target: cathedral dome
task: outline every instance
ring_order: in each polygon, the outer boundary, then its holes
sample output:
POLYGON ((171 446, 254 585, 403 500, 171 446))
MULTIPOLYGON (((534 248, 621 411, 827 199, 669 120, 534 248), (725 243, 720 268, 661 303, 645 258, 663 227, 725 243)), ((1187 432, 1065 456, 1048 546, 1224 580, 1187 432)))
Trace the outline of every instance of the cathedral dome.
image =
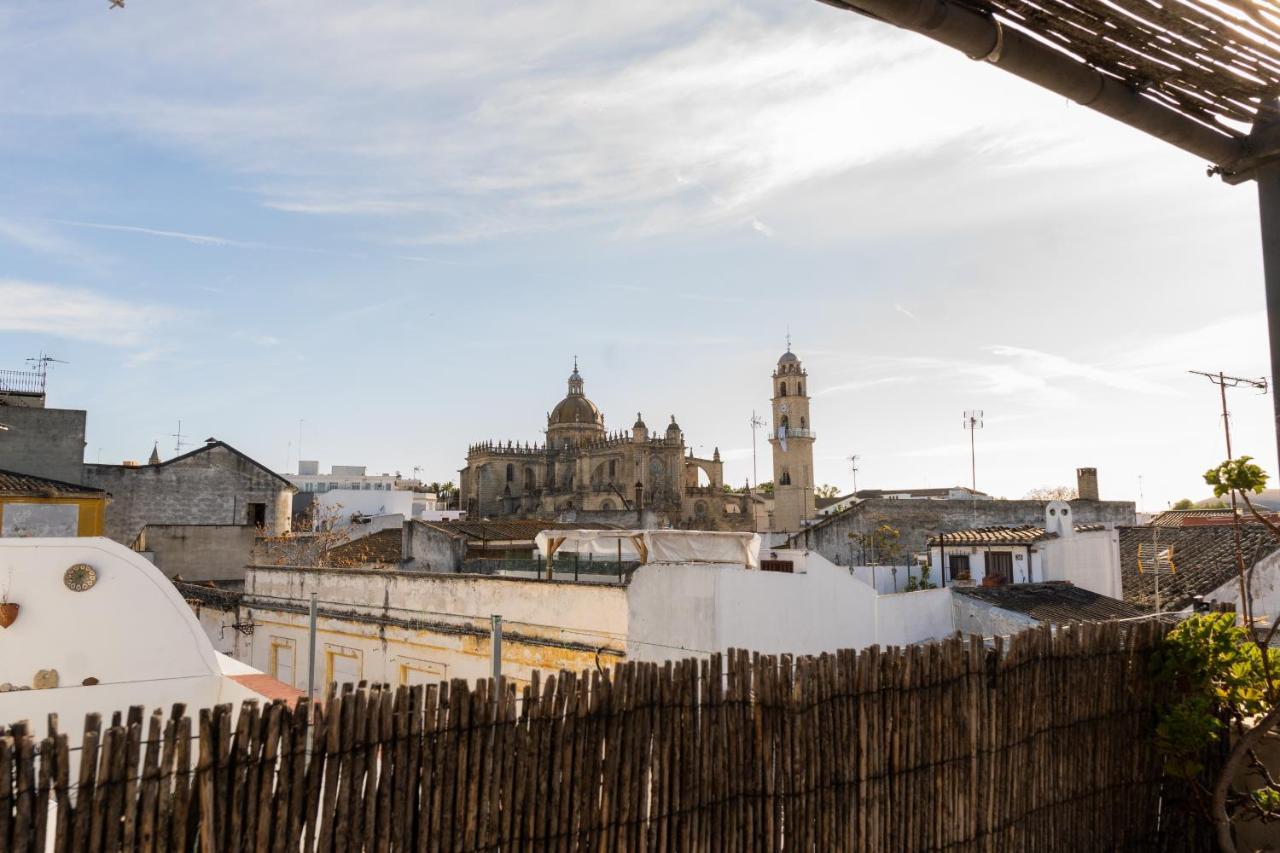
POLYGON ((583 424, 603 425, 603 417, 599 410, 584 394, 584 384, 575 359, 574 368, 568 380, 568 395, 556 405, 549 415, 548 426, 583 424))
POLYGON ((778 360, 778 364, 798 363, 799 361, 798 357, 788 349, 778 360))
POLYGON ((602 418, 599 409, 591 401, 581 394, 571 394, 558 403, 550 414, 549 425, 569 425, 577 423, 588 424, 598 423, 602 418))

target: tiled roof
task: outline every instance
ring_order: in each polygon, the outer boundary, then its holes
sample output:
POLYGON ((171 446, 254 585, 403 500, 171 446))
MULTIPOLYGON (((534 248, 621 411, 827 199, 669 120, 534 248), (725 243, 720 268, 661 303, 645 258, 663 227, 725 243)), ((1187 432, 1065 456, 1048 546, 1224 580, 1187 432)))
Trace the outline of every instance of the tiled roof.
POLYGON ((105 496, 106 492, 102 489, 4 470, 0 470, 0 495, 41 496, 70 496, 74 495, 97 496, 105 496))
POLYGON ((913 489, 866 489, 857 491, 855 495, 860 498, 874 498, 889 495, 906 494, 921 497, 946 497, 954 491, 958 491, 981 497, 990 497, 986 493, 962 486, 955 486, 951 487, 936 487, 913 489))
POLYGON ((452 521, 422 522, 451 536, 464 538, 470 541, 532 541, 538 533, 547 530, 600 530, 619 529, 616 525, 593 522, 558 522, 549 520, 527 519, 513 519, 493 521, 452 521))
POLYGON ((1128 603, 1077 587, 1064 581, 1018 584, 995 587, 951 587, 953 593, 980 600, 1001 609, 1022 613, 1042 622, 1053 624, 1065 624, 1081 621, 1106 621, 1142 615, 1143 610, 1128 603))
POLYGON ((402 557, 402 529, 397 527, 381 530, 374 533, 332 548, 327 552, 326 559, 329 565, 336 567, 352 567, 373 564, 398 564, 402 557))
MULTIPOLYGON (((248 456, 234 447, 221 440, 212 439, 207 440, 205 444, 184 454, 165 460, 158 465, 136 466, 127 466, 129 470, 142 472, 152 468, 167 466, 210 451, 219 447, 223 448, 251 465, 260 469, 273 477, 293 492, 298 492, 297 486, 278 473, 248 456)), ((98 467, 116 468, 125 466, 100 465, 93 463, 98 467)))
MULTIPOLYGON (((1159 513, 1151 520, 1151 525, 1161 527, 1182 527, 1212 525, 1232 525, 1235 516, 1231 509, 1211 509, 1171 510, 1159 513)), ((1280 515, 1273 513, 1262 513, 1271 520, 1280 523, 1280 515)), ((1248 511, 1241 511, 1241 517, 1247 524, 1253 520, 1248 511)))
MULTIPOLYGON (((1198 525, 1187 527, 1133 527, 1120 529, 1120 550, 1123 593, 1126 601, 1143 607, 1155 607, 1156 575, 1138 570, 1138 544, 1172 548, 1173 572, 1161 572, 1159 579, 1161 610, 1180 609, 1188 606, 1195 595, 1208 595, 1239 574, 1234 544, 1234 527, 1230 525, 1198 525)), ((1246 568, 1280 548, 1280 543, 1263 524, 1254 523, 1240 525, 1241 545, 1246 568)))
MULTIPOLYGON (((929 539, 929 546, 948 545, 1027 545, 1046 539, 1058 538, 1058 533, 1047 534, 1042 526, 1025 525, 1016 527, 996 526, 963 530, 945 534, 941 537, 933 537, 929 539)), ((1099 531, 1107 529, 1104 524, 1074 524, 1075 532, 1079 533, 1099 531)))

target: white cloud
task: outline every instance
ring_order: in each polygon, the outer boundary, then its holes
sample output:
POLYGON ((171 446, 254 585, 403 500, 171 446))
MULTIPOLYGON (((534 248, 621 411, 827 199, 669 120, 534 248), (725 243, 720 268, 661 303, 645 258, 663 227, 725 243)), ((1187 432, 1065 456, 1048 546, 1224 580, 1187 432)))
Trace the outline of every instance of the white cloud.
POLYGON ((893 306, 894 310, 913 320, 918 320, 918 317, 912 312, 898 303, 894 303, 893 306))
MULTIPOLYGON (((564 0, 517 4, 476 3, 429 9, 409 0, 372 0, 357 9, 283 0, 268 7, 229 0, 210 10, 158 7, 125 23, 81 20, 58 32, 58 44, 76 63, 52 71, 31 48, 13 57, 11 80, 0 84, 0 109, 21 115, 83 117, 197 154, 243 174, 265 206, 302 215, 385 217, 403 224, 398 235, 384 228, 377 238, 392 243, 443 243, 598 223, 630 236, 745 224, 767 237, 782 232, 766 208, 776 195, 894 156, 907 163, 935 151, 956 161, 994 160, 1027 172, 1132 157, 1135 146, 1120 142, 1091 146, 1075 141, 1082 114, 1018 81, 992 80, 990 70, 926 46, 920 39, 811 3, 786 9, 713 0, 693 5, 646 0, 620 5, 564 0), (1000 96, 976 104, 971 89, 979 78, 1000 96)), ((134 228, 139 232, 228 246, 242 243, 206 235, 134 228)))
POLYGON ((0 279, 0 329, 4 331, 44 334, 118 346, 132 346, 138 344, 152 327, 174 316, 174 312, 167 307, 126 302, 81 289, 9 279, 0 279))

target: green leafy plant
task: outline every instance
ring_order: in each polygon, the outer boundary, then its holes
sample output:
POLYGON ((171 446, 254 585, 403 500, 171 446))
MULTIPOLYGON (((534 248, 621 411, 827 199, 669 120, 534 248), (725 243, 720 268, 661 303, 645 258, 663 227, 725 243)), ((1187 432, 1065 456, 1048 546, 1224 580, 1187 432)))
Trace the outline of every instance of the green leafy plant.
POLYGON ((1180 778, 1193 779, 1205 768, 1201 759, 1205 748, 1220 740, 1230 724, 1241 724, 1268 709, 1269 673, 1280 660, 1280 653, 1254 643, 1245 629, 1235 624, 1235 613, 1214 613, 1191 617, 1172 629, 1154 660, 1157 676, 1171 687, 1172 699, 1161 708, 1156 731, 1158 743, 1168 758, 1167 771, 1180 778))

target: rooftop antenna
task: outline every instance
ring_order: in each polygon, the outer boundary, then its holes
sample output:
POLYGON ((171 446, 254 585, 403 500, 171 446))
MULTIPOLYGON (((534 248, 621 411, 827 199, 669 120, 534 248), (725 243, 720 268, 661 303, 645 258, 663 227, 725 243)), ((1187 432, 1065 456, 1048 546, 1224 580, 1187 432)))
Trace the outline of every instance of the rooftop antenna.
POLYGON ((859 470, 857 463, 859 458, 860 458, 858 454, 852 454, 848 459, 853 480, 853 495, 856 500, 857 494, 857 474, 859 470))
POLYGON ((182 432, 182 422, 180 418, 178 422, 177 430, 174 434, 170 434, 170 436, 175 438, 175 454, 181 455, 183 447, 189 445, 190 443, 184 440, 185 436, 182 432))
POLYGON ((69 362, 50 356, 42 350, 38 356, 34 357, 30 357, 26 359, 27 364, 31 366, 39 377, 40 381, 40 392, 44 393, 46 389, 47 376, 49 364, 54 363, 67 364, 69 362))
POLYGON ((762 427, 767 423, 753 410, 749 423, 752 430, 753 438, 753 487, 758 487, 757 452, 756 448, 757 444, 757 430, 762 427))
MULTIPOLYGON (((1268 391, 1267 378, 1253 379, 1229 376, 1220 371, 1216 373, 1197 371, 1188 371, 1193 374, 1203 376, 1219 387, 1225 443, 1228 461, 1233 458, 1229 415, 1226 393, 1228 387, 1251 387, 1263 395, 1268 391)), ((1245 577, 1245 569, 1241 561, 1239 576, 1240 593, 1244 624, 1251 628, 1252 612, 1245 577)), ((1233 518, 1233 537, 1237 554, 1241 554, 1240 521, 1235 490, 1231 490, 1230 495, 1233 518)))
POLYGON ((976 494, 976 431, 983 428, 983 410, 966 410, 964 414, 964 428, 970 431, 971 437, 971 486, 976 494))

